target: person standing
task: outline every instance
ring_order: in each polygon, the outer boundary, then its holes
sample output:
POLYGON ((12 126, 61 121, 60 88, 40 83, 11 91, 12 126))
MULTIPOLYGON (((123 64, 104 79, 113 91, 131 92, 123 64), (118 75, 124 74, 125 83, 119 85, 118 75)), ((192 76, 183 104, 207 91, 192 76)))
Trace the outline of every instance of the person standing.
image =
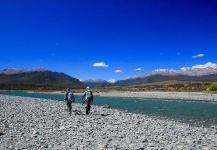
POLYGON ((65 90, 64 99, 65 100, 67 107, 67 109, 71 117, 72 109, 72 102, 74 102, 75 98, 74 100, 74 95, 73 94, 69 88, 67 88, 66 92, 65 90))
POLYGON ((93 99, 93 95, 92 91, 90 91, 89 87, 87 87, 85 92, 83 93, 82 100, 84 100, 82 104, 82 105, 85 104, 86 111, 86 115, 88 115, 90 112, 91 105, 90 107, 91 103, 92 105, 93 99))

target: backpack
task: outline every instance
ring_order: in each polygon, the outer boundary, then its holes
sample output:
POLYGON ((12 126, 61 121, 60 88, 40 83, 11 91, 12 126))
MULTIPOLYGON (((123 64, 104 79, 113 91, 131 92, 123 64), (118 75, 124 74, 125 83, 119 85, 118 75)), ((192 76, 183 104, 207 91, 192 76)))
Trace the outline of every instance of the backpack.
POLYGON ((93 102, 93 95, 92 91, 87 91, 86 95, 87 93, 87 98, 90 99, 91 102, 93 102))
POLYGON ((69 92, 68 95, 68 100, 74 102, 75 100, 73 93, 69 92))

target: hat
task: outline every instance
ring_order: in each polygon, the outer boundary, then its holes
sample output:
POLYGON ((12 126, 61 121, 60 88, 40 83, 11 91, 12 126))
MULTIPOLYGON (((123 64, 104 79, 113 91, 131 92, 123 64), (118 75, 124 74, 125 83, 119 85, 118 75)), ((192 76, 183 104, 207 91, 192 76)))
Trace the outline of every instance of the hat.
POLYGON ((89 89, 89 86, 86 88, 89 89))

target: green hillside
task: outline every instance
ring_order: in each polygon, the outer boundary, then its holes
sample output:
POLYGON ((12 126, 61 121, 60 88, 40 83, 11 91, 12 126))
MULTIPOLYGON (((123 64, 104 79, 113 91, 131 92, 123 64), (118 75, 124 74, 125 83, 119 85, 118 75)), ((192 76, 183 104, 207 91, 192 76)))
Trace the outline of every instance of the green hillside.
POLYGON ((35 90, 39 89, 46 90, 56 90, 68 87, 75 88, 84 88, 85 86, 85 84, 79 81, 79 80, 68 75, 63 73, 49 71, 47 70, 45 71, 31 71, 23 73, 9 74, 0 74, 0 90, 9 90, 7 89, 14 90, 31 90, 31 89, 35 90))

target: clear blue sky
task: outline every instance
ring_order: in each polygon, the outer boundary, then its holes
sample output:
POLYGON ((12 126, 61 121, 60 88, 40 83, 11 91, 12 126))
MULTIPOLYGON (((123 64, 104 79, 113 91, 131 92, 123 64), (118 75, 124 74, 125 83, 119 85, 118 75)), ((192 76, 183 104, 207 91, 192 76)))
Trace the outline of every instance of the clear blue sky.
POLYGON ((134 1, 124 0, 97 0, 58 0, 43 1, 35 0, 8 0, 0 0, 0 70, 7 68, 29 69, 44 68, 52 71, 63 72, 71 76, 82 80, 91 79, 119 80, 136 75, 141 75, 157 69, 171 69, 178 70, 183 67, 199 67, 210 66, 217 67, 217 0, 187 0, 138 0, 134 1))

